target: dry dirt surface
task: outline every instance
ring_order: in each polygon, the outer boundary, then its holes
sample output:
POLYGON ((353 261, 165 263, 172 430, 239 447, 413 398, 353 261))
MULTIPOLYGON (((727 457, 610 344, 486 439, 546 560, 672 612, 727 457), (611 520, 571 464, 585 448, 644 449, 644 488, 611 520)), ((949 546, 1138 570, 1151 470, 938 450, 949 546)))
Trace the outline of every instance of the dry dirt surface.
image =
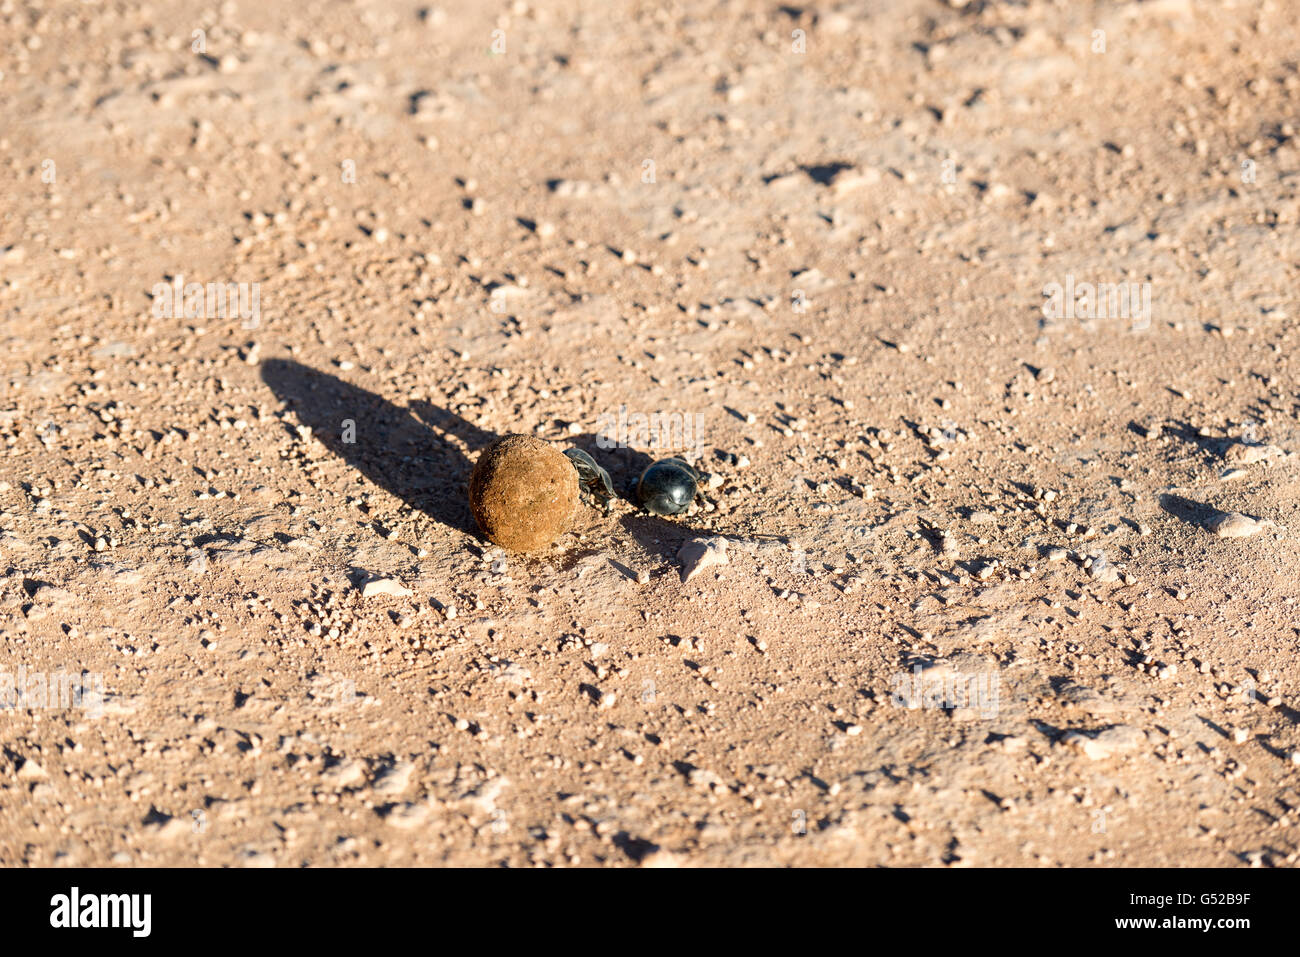
POLYGON ((0 3, 0 865, 498 865, 1293 866, 1300 855, 1300 676, 1295 575, 1300 517, 1300 396, 1294 359, 1300 174, 1296 11, 1287 2, 674 2, 0 3), (619 496, 608 514, 587 505, 551 548, 527 557, 498 550, 474 528, 465 488, 479 450, 512 431, 587 450, 610 473, 619 496), (627 491, 647 462, 675 453, 709 474, 690 513, 662 518, 638 510, 627 491))

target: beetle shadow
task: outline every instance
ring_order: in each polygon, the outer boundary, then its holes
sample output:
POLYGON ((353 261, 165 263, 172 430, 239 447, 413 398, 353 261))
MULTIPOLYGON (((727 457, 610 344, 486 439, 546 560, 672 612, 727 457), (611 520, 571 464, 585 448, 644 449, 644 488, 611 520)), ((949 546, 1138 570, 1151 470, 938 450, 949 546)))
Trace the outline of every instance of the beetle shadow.
POLYGON ((474 452, 492 442, 497 436, 423 400, 402 408, 372 392, 291 360, 272 359, 261 362, 262 380, 326 448, 385 490, 445 526, 479 537, 467 504, 467 484, 473 462, 445 436, 454 435, 474 452))

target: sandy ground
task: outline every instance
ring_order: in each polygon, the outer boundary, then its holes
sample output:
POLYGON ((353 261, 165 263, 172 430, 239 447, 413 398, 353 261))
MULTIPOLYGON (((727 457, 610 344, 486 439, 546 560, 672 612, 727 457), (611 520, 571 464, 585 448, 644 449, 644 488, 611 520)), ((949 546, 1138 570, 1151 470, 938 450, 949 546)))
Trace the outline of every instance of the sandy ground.
POLYGON ((1300 392, 1295 379, 1298 35, 1287 3, 1148 2, 542 3, 21 3, 0 1, 0 629, 3 673, 26 690, 0 713, 0 863, 38 865, 1294 865, 1300 855, 1300 672, 1295 596, 1300 497, 1300 392), (512 431, 590 450, 625 491, 649 460, 680 450, 715 478, 691 515, 656 519, 622 499, 608 516, 586 507, 552 548, 531 558, 501 552, 477 534, 465 498, 470 466, 489 440, 512 431), (680 415, 701 426, 685 450, 668 435, 602 450, 596 438, 618 413, 680 415), (1137 283, 1151 308, 1120 316, 1075 299, 1053 314, 1052 285, 1137 283), (257 310, 164 300, 179 282, 244 284, 257 310), (679 550, 702 537, 726 554, 684 582, 679 550), (47 689, 84 672, 80 703, 47 689))

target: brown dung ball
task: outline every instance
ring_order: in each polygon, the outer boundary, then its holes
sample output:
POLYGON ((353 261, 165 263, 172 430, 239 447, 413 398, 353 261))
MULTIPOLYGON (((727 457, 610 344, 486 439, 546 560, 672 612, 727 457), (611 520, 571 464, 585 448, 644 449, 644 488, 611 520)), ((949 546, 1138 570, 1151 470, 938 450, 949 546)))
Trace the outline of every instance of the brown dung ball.
POLYGON ((578 474, 569 458, 544 441, 528 435, 512 434, 501 438, 482 452, 474 468, 469 485, 470 507, 476 521, 486 536, 497 545, 513 551, 531 551, 543 548, 557 538, 567 527, 579 499, 578 474))

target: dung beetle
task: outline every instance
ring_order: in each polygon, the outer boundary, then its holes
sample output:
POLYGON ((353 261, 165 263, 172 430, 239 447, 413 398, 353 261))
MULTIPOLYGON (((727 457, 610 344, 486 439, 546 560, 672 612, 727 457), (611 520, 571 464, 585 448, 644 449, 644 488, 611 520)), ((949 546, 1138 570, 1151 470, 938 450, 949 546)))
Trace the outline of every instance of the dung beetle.
POLYGON ((692 503, 697 493, 701 477, 697 471, 681 459, 670 457, 655 461, 642 472, 637 485, 637 496, 641 506, 650 512, 659 515, 673 515, 685 511, 692 503))
POLYGON ((598 506, 607 514, 610 510, 610 502, 614 495, 613 485, 608 472, 604 469, 585 451, 572 447, 564 452, 578 472, 580 496, 585 503, 598 506))

